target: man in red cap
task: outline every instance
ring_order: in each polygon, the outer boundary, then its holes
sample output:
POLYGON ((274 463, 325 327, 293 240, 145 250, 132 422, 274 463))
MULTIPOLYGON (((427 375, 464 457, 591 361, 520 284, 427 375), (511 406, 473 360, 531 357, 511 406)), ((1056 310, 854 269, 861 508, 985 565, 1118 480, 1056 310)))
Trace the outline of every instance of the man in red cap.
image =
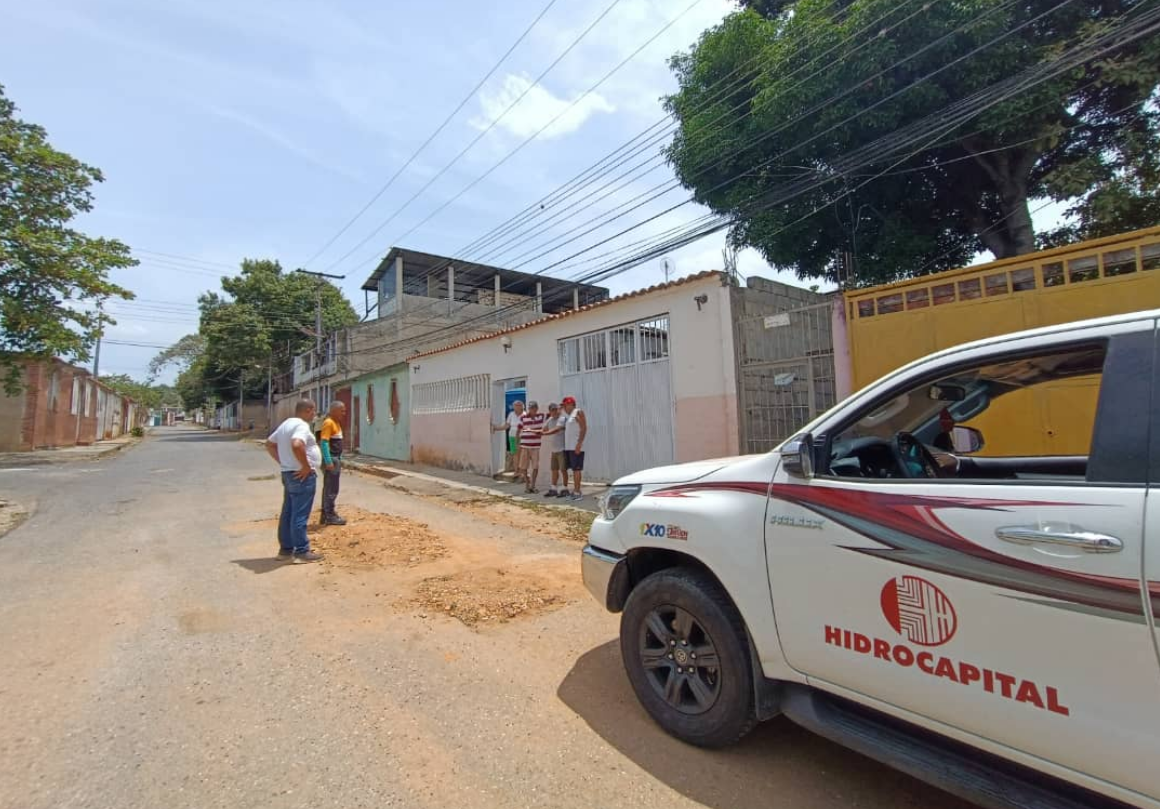
POLYGON ((568 498, 575 501, 582 499, 581 481, 584 464, 584 444, 587 434, 587 424, 584 412, 577 407, 576 398, 567 395, 562 401, 564 425, 564 448, 566 469, 571 471, 573 480, 573 493, 568 498))

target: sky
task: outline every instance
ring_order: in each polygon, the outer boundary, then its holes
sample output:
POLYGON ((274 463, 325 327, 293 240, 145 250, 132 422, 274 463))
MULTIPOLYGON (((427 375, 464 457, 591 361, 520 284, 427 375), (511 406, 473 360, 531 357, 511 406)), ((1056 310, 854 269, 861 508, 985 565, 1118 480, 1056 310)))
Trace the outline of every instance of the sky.
MULTIPOLYGON (((278 259, 284 266, 346 275, 340 283, 361 315, 365 299, 360 287, 392 245, 534 271, 689 198, 678 188, 626 218, 540 259, 535 247, 674 177, 663 161, 593 209, 499 252, 465 250, 471 243, 664 118, 661 99, 677 86, 666 61, 736 8, 730 0, 556 0, 479 91, 467 96, 548 4, 549 0, 378 2, 367 0, 164 0, 58 0, 36 3, 0 0, 0 82, 22 118, 46 127, 53 145, 102 170, 107 180, 96 189, 96 209, 79 223, 87 233, 118 238, 132 247, 141 265, 114 273, 113 280, 137 293, 137 301, 110 305, 118 322, 107 330, 100 371, 143 377, 156 348, 197 330, 196 300, 245 257, 278 259), (464 107, 349 229, 341 231, 466 97, 464 107), (651 42, 593 92, 589 88, 655 36, 651 42)), ((719 233, 669 255, 675 277, 721 267, 724 236, 719 233)), ((657 234, 708 213, 691 202, 650 222, 612 246, 657 234)), ((614 294, 661 282, 665 273, 658 258, 605 282, 614 294)), ((740 272, 799 283, 770 269, 753 250, 740 254, 740 272)), ((564 278, 586 269, 572 261, 547 271, 564 278)))

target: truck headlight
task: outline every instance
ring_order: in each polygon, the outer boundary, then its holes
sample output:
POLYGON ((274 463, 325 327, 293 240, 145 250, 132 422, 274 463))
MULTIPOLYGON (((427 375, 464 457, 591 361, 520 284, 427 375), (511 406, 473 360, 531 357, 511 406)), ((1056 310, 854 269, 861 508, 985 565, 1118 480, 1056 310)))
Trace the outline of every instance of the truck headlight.
POLYGON ((641 486, 625 485, 611 486, 607 493, 602 497, 600 503, 602 517, 608 521, 614 520, 624 509, 641 491, 641 486))

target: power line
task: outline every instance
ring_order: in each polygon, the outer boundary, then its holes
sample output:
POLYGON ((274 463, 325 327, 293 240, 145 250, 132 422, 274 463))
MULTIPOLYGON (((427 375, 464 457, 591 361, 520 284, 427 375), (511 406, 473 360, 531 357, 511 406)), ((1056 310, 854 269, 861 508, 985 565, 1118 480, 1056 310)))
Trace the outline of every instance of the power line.
POLYGON ((208 267, 218 267, 233 270, 237 270, 236 266, 221 262, 180 255, 178 254, 155 251, 139 247, 135 247, 130 249, 135 253, 143 253, 196 265, 204 265, 208 267))
MULTIPOLYGON (((661 217, 682 207, 695 199, 695 195, 692 195, 683 202, 673 206, 607 238, 601 240, 573 254, 548 265, 540 270, 537 274, 543 275, 549 270, 556 268, 565 263, 595 248, 608 243, 661 217)), ((946 40, 964 30, 969 28, 985 19, 991 14, 995 13, 998 9, 992 9, 965 23, 949 33, 939 38, 920 49, 915 53, 905 58, 900 60, 893 65, 875 75, 879 76, 902 65, 946 40)), ((881 105, 892 98, 927 80, 931 77, 947 67, 945 66, 934 73, 930 74, 892 94, 885 99, 884 98, 868 109, 863 110, 848 118, 843 122, 832 127, 827 132, 847 123, 881 105)), ((848 90, 834 97, 828 102, 823 102, 806 111, 793 121, 801 120, 810 115, 814 114, 828 103, 839 100, 849 94, 852 90, 848 90)), ((618 215, 617 219, 627 215, 633 211, 658 198, 679 184, 674 181, 674 185, 658 194, 655 194, 644 202, 636 205, 630 210, 618 215)), ((717 160, 713 165, 716 165, 734 155, 742 153, 753 145, 758 141, 754 141, 740 147, 733 152, 717 160)), ((553 252, 554 250, 576 241, 599 228, 594 227, 566 241, 549 252, 553 252)), ((725 184, 736 180, 748 173, 748 170, 736 176, 715 187, 718 188, 725 184)), ((544 253, 515 266, 522 266, 548 253, 544 253)), ((999 9, 1009 6, 1011 6, 1017 0, 1007 0, 999 9)), ((435 271, 439 270, 441 265, 438 265, 426 274, 428 278, 435 271)), ((999 41, 1012 33, 1012 31, 993 41, 988 46, 994 42, 999 41)), ((965 57, 961 57, 950 64, 958 63, 972 54, 969 54, 965 57)), ((441 266, 444 267, 451 265, 451 261, 444 261, 441 266)), ((1073 0, 1064 0, 1057 8, 1073 0)), ((817 135, 809 141, 815 140, 822 135, 817 135)), ((778 131, 791 124, 784 124, 778 131)), ((795 149, 806 144, 798 144, 795 149)), ((769 135, 757 139, 760 140, 769 135)), ((655 192, 655 188, 650 190, 655 192)), ((773 161, 765 161, 768 163, 773 161)))
POLYGON ((328 249, 360 218, 376 203, 395 181, 439 135, 493 75, 530 33, 551 8, 556 4, 557 0, 550 0, 501 57, 443 121, 411 155, 405 162, 361 209, 352 217, 320 248, 301 266, 307 267, 328 249))
MULTIPOLYGON (((874 31, 870 38, 833 60, 841 61, 851 56, 874 41, 882 38, 894 28, 908 21, 918 14, 928 10, 935 0, 927 2, 887 28, 879 27, 887 18, 904 7, 910 0, 904 0, 867 25, 827 49, 814 53, 810 42, 804 43, 799 51, 799 55, 814 54, 805 63, 779 80, 780 85, 785 83, 813 65, 818 64, 837 49, 853 41, 867 31, 874 31)), ((658 152, 650 155, 612 180, 541 222, 540 229, 594 196, 634 172, 646 169, 641 175, 634 177, 582 207, 587 208, 630 185, 635 180, 664 165, 664 155, 658 152)), ((655 146, 679 126, 667 116, 658 123, 670 122, 662 131, 652 136, 619 160, 599 172, 571 191, 551 201, 550 207, 555 208, 579 191, 633 159, 651 146, 655 146)), ((708 109, 712 104, 753 85, 762 74, 758 71, 739 87, 736 81, 722 88, 718 85, 710 86, 710 96, 702 99, 690 112, 697 113, 708 109)), ((476 249, 492 244, 486 253, 480 257, 481 261, 499 262, 500 258, 515 241, 517 245, 528 241, 519 234, 495 246, 495 241, 511 233, 514 228, 506 228, 504 232, 484 240, 476 249)), ((698 134, 702 140, 715 134, 711 127, 746 106, 747 102, 743 101, 704 125, 706 129, 698 134)), ((549 206, 542 203, 538 210, 531 206, 532 215, 523 221, 530 222, 546 211, 549 206)), ((794 85, 801 86, 828 68, 828 62, 822 68, 794 85)), ((764 58, 759 55, 747 63, 746 68, 757 68, 764 58)), ((732 122, 738 123, 752 113, 751 109, 732 122)), ((853 8, 852 4, 843 11, 848 13, 853 8)), ((821 39, 823 35, 818 33, 817 40, 821 39)))
POLYGON ((567 114, 650 45, 681 18, 687 14, 704 0, 692 0, 694 1, 670 20, 634 51, 579 96, 563 110, 488 169, 439 206, 392 243, 401 242, 463 196, 498 169, 567 114))
MULTIPOLYGON (((930 120, 937 129, 935 140, 970 118, 976 116, 986 109, 1078 65, 1140 37, 1156 28, 1153 19, 1158 15, 1156 11, 1142 16, 1143 23, 1153 24, 1151 29, 1137 20, 1137 30, 1127 35, 1122 30, 1113 30, 1093 39, 1094 44, 1107 46, 1093 50, 1088 42, 1076 47, 1046 67, 1036 66, 1013 80, 1002 83, 1002 93, 991 93, 989 99, 983 91, 954 104, 937 115, 928 116, 910 129, 916 133, 909 140, 912 147, 918 138, 929 136, 931 124, 925 123, 930 120), (949 116, 950 111, 954 113, 953 117, 949 116)), ((718 223, 709 223, 689 232, 684 242, 697 239, 728 226, 730 217, 720 217, 718 223)), ((915 86, 962 60, 968 58, 997 43, 1015 31, 1010 31, 1001 36, 942 67, 904 89, 915 86)), ((461 329, 471 321, 466 321, 382 346, 366 350, 381 350, 428 337, 449 329, 461 329)), ((584 276, 583 280, 590 281, 598 277, 608 277, 616 272, 621 272, 640 263, 641 257, 636 255, 632 261, 584 276)), ((890 166, 888 171, 929 147, 930 139, 890 166)), ((1071 0, 1065 0, 1056 6, 1019 27, 1031 24, 1067 4, 1071 0)), ((825 178, 813 186, 821 185, 848 175, 859 167, 853 166, 843 174, 825 178)), ((825 205, 807 214, 805 219, 853 192, 848 190, 825 205)), ((772 201, 766 199, 760 207, 768 207, 785 201, 786 195, 772 201)), ((870 153, 869 162, 882 162, 882 155, 870 153)), ((862 151, 874 152, 881 143, 877 143, 862 151)), ((854 189, 861 188, 881 174, 881 172, 854 189)), ((492 319, 495 314, 487 314, 483 319, 492 319)), ((881 141, 887 141, 892 136, 888 136, 881 141)), ((672 249, 666 245, 661 249, 672 249)), ((1130 27, 1125 23, 1121 28, 1130 27)), ((863 113, 878 105, 874 105, 863 113)), ((898 144, 894 144, 895 152, 898 144)), ((743 172, 739 177, 749 172, 743 172)))
MULTIPOLYGON (((595 84, 588 89, 583 95, 578 98, 566 109, 550 121, 543 127, 506 155, 497 163, 490 168, 486 173, 479 177, 443 205, 433 212, 425 219, 401 237, 392 242, 396 244, 423 224, 424 224, 452 203, 458 199, 483 179, 488 176, 529 143, 537 137, 544 131, 555 123, 585 97, 595 90, 609 78, 643 50, 646 47, 658 37, 681 17, 690 10, 694 6, 691 6, 682 11, 678 17, 670 21, 655 34, 651 37, 627 58, 617 65, 595 84)), ((471 244, 456 252, 458 256, 466 256, 471 250, 473 245, 477 244, 482 240, 486 239, 488 233, 477 239, 471 244)), ((365 259, 360 260, 356 266, 361 266, 362 264, 372 260, 378 255, 378 250, 373 256, 369 256, 365 259)), ((669 119, 667 115, 665 118, 645 130, 646 133, 665 121, 669 119)), ((642 136, 639 135, 630 140, 626 146, 642 136)), ((622 146, 613 152, 614 155, 626 147, 622 146)), ((596 163, 598 165, 608 159, 607 157, 596 163)), ((541 201, 540 210, 544 209, 544 203, 541 201)), ((524 211, 534 209, 534 204, 524 211)), ((822 58, 821 56, 814 56, 815 60, 822 58)), ((617 168, 613 166, 605 172, 617 168)), ((583 176, 587 171, 581 173, 578 177, 583 176)), ((551 194, 559 193, 559 189, 551 194)), ((578 178, 574 178, 570 183, 575 181, 578 178)), ((432 268, 436 271, 441 268, 432 268)), ((904 0, 904 2, 909 2, 912 0, 904 0)), ((661 138, 665 133, 661 132, 661 138)), ((521 216, 523 212, 520 213, 517 217, 521 216)), ((549 197, 544 197, 545 200, 549 197)), ((500 228, 504 227, 501 224, 500 228)))
MULTIPOLYGON (((904 0, 903 4, 898 6, 875 19, 868 24, 833 46, 827 50, 817 53, 813 53, 813 50, 809 42, 803 44, 799 52, 800 55, 813 54, 811 58, 799 70, 792 72, 782 80, 787 81, 795 76, 800 72, 819 62, 835 50, 850 42, 854 41, 857 37, 868 31, 876 31, 876 33, 868 40, 839 58, 845 58, 863 47, 871 41, 885 35, 890 29, 878 28, 882 21, 886 19, 892 14, 904 5, 912 0, 904 0)), ((438 263, 427 272, 424 277, 429 278, 441 270, 445 269, 458 259, 449 259, 438 263)), ((893 27, 899 25, 915 16, 916 14, 929 9, 931 3, 927 2, 901 20, 895 23, 893 27)), ((817 71, 809 77, 800 80, 794 85, 786 90, 786 92, 804 84, 821 71, 817 71)), ((719 92, 718 97, 724 97, 724 94, 730 92, 736 92, 727 87, 719 92)), ((470 251, 470 246, 458 251, 458 255, 462 257, 470 251)), ((604 174, 622 164, 625 161, 623 160, 601 173, 604 174)), ((750 61, 749 66, 751 67, 761 60, 760 57, 750 61)), ((671 183, 671 189, 675 190, 680 185, 675 181, 671 183)), ((756 75, 746 83, 750 84, 757 79, 756 75)), ((727 80, 738 71, 736 70, 724 79, 727 80)), ((646 160, 646 163, 656 159, 656 156, 646 160)), ((1008 0, 1007 5, 1010 5, 1015 0, 1008 0)), ((706 101, 706 105, 714 99, 711 98, 706 101)), ((606 157, 603 161, 598 161, 598 165, 608 159, 606 157)), ((477 239, 473 244, 479 243, 481 239, 477 239)), ((635 138, 629 141, 630 145, 637 138, 635 138)), ((655 128, 655 124, 648 129, 655 128)), ((565 195, 561 200, 568 198, 565 195)), ((714 124, 720 117, 713 122, 714 124)), ((558 192, 552 192, 553 195, 558 192)), ((650 130, 646 129, 646 133, 650 130)), ((583 176, 584 172, 579 176, 583 176)), ((639 195, 636 199, 640 199, 639 195)), ((621 151, 619 149, 615 151, 621 151)), ((619 207, 625 207, 623 205, 619 207)))
POLYGON ((613 0, 588 27, 563 50, 556 59, 527 86, 519 96, 494 119, 460 152, 372 232, 337 260, 326 267, 327 272, 334 269, 378 234, 449 170, 497 125, 516 106, 596 27, 622 0, 613 0))

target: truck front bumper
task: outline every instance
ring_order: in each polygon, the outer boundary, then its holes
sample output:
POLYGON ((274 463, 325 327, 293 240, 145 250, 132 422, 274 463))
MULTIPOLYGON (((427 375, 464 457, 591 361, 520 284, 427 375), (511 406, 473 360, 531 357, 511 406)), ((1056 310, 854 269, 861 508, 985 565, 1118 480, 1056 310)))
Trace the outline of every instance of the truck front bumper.
POLYGON ((582 575, 585 586, 596 600, 606 609, 612 612, 622 611, 629 588, 629 574, 627 560, 624 556, 606 551, 586 544, 582 551, 582 575))

